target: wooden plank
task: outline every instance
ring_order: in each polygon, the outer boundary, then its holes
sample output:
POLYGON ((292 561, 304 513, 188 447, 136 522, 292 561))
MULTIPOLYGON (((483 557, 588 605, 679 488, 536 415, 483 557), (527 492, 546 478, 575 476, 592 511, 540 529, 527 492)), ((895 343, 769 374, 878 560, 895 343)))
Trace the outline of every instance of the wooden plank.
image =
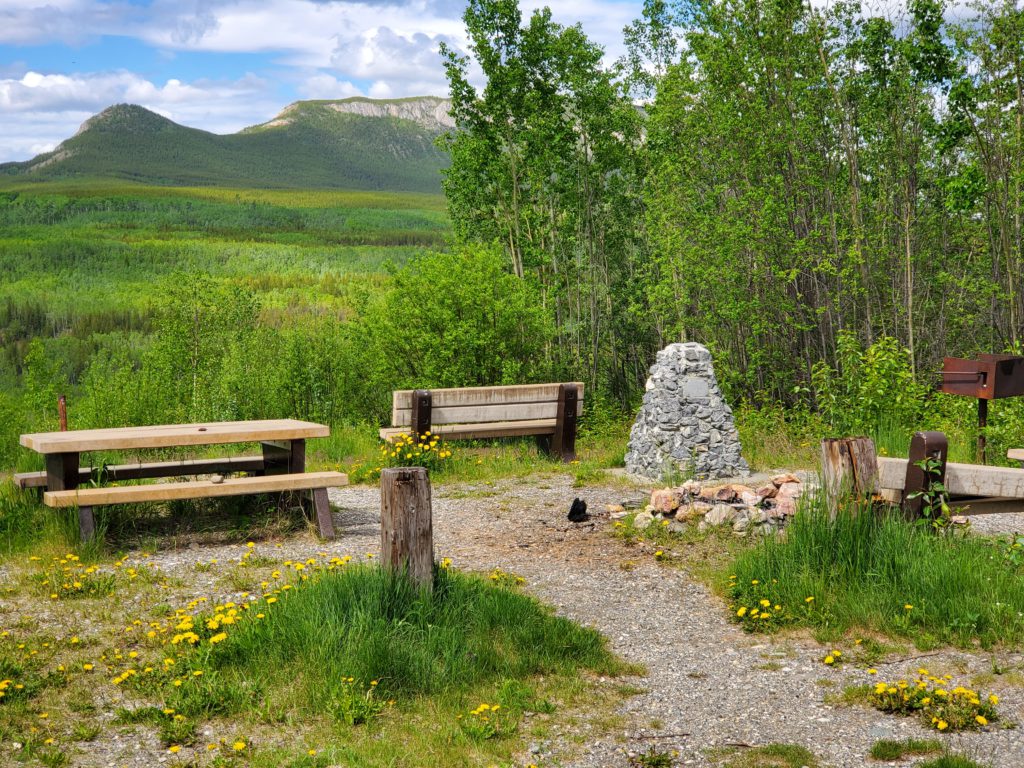
MULTIPOLYGON (((433 407, 431 413, 431 427, 447 424, 469 424, 526 420, 553 419, 557 418, 558 404, 556 400, 551 402, 520 404, 503 404, 468 406, 433 407)), ((394 414, 393 426, 412 428, 411 410, 401 409, 394 414)), ((582 403, 577 402, 576 407, 577 416, 582 415, 582 403)))
POLYGON ((1024 449, 1012 449, 1007 452, 1007 459, 1014 460, 1024 462, 1024 449))
POLYGON ((81 488, 69 491, 49 491, 44 494, 44 504, 54 507, 95 506, 111 504, 180 500, 194 498, 207 498, 335 487, 347 485, 347 475, 335 472, 317 472, 296 474, 226 479, 218 483, 211 481, 197 481, 181 483, 162 483, 138 486, 127 486, 103 488, 81 488))
MULTIPOLYGON (((545 383, 543 384, 464 388, 432 389, 432 408, 435 412, 439 408, 504 404, 511 405, 545 402, 557 402, 560 383, 545 383)), ((393 392, 392 425, 398 425, 398 411, 410 411, 414 390, 399 390, 393 392)), ((570 382, 576 384, 579 394, 578 398, 581 404, 584 397, 584 384, 580 382, 570 382)))
MULTIPOLYGON (((970 464, 947 463, 945 484, 949 494, 956 496, 994 497, 1005 498, 1024 498, 1024 469, 1017 468, 994 467, 970 464)), ((908 459, 880 457, 878 461, 879 475, 877 488, 903 490, 908 459)))
MULTIPOLYGON (((438 425, 431 431, 445 439, 487 439, 497 437, 509 437, 554 434, 556 424, 554 418, 545 420, 519 421, 464 425, 458 424, 438 425)), ((409 434, 409 428, 392 427, 380 429, 379 434, 382 439, 389 440, 401 434, 409 434)))
MULTIPOLYGON (((103 468, 104 480, 117 481, 208 474, 242 472, 257 472, 263 470, 263 456, 242 456, 210 459, 186 460, 110 465, 103 468)), ((14 474, 14 482, 22 489, 37 487, 46 488, 46 471, 41 472, 19 473, 14 474)), ((79 484, 89 483, 99 468, 84 467, 79 469, 79 484)))
POLYGON ((191 424, 164 425, 27 434, 21 436, 20 445, 44 454, 107 450, 118 450, 188 446, 229 443, 303 439, 330 436, 329 426, 291 419, 258 421, 218 422, 191 424))

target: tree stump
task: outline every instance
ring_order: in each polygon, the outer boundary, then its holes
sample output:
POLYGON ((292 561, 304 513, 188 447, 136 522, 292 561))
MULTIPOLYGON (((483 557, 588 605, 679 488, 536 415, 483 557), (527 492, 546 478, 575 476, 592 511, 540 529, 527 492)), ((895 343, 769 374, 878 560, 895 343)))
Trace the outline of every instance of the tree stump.
POLYGON ((823 489, 831 511, 835 512, 840 501, 851 496, 858 499, 869 498, 876 490, 878 470, 876 450, 872 439, 865 437, 852 438, 828 438, 821 441, 822 473, 823 489))
POLYGON ((431 489, 427 469, 421 467, 409 468, 389 468, 381 471, 381 557, 382 567, 404 572, 423 588, 432 589, 434 557, 432 531, 431 489))

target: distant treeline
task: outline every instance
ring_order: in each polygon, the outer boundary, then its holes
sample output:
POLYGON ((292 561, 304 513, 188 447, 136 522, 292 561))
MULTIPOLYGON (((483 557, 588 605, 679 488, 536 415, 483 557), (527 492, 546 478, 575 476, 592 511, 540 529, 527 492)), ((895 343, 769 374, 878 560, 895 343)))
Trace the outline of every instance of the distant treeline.
POLYGON ((796 0, 646 0, 642 17, 625 31, 628 55, 612 70, 602 66, 602 51, 577 27, 560 27, 544 9, 524 22, 515 2, 471 0, 465 16, 474 63, 446 49, 448 74, 459 131, 448 138, 453 161, 444 184, 456 233, 464 242, 496 242, 504 250, 509 269, 539 289, 557 332, 547 356, 629 402, 638 395, 655 350, 668 341, 692 339, 709 345, 732 397, 793 403, 810 391, 815 368, 834 363, 843 334, 865 346, 892 336, 910 351, 908 365, 919 381, 932 381, 944 355, 1024 348, 1024 9, 1010 0, 958 6, 956 18, 941 0, 913 0, 892 19, 879 16, 851 1, 822 7, 796 0), (482 91, 472 87, 469 74, 479 66, 487 80, 482 91))

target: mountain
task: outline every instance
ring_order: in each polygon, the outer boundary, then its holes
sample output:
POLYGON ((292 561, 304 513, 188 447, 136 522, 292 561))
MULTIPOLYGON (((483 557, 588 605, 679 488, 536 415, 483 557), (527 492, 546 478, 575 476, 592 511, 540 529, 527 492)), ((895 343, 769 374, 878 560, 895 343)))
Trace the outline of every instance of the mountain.
POLYGON ((440 170, 447 164, 447 156, 433 144, 437 136, 455 125, 448 114, 449 101, 434 96, 384 101, 358 98, 335 101, 302 101, 291 104, 274 119, 230 135, 219 135, 179 125, 138 105, 113 105, 85 122, 76 134, 51 151, 24 162, 0 164, 0 174, 30 179, 115 178, 164 185, 199 185, 274 188, 329 188, 433 192, 440 192, 440 170))

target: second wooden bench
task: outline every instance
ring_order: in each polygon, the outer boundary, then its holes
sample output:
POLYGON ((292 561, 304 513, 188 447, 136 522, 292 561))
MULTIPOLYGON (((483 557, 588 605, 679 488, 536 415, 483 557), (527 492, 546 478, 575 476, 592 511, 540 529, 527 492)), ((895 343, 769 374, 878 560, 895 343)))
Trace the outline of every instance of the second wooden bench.
POLYGON ((421 435, 430 432, 446 440, 528 436, 536 436, 540 447, 565 462, 574 461, 577 424, 583 405, 583 384, 578 382, 545 384, 423 390, 403 390, 394 392, 391 426, 380 430, 380 437, 389 441, 402 434, 421 435))

